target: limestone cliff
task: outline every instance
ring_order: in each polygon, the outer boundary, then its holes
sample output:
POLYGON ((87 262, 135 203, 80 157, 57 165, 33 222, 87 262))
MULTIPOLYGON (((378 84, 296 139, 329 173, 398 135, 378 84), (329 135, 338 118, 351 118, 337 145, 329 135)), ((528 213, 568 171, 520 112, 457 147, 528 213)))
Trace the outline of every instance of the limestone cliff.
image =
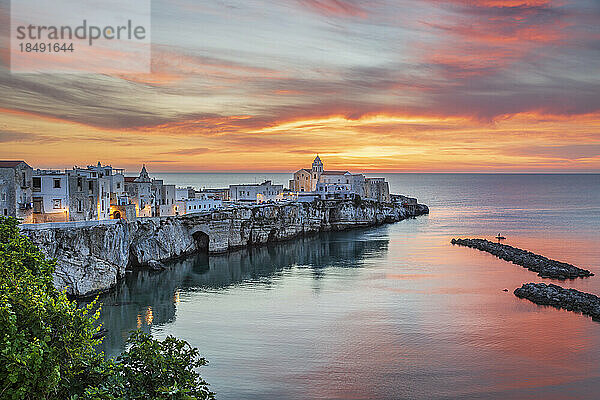
POLYGON ((55 275, 55 286, 75 296, 85 296, 108 290, 124 275, 126 268, 144 266, 198 252, 221 253, 232 249, 284 240, 316 232, 348 229, 353 227, 377 225, 386 222, 394 222, 409 217, 429 213, 425 205, 387 204, 369 201, 317 201, 312 203, 294 203, 233 207, 213 212, 171 217, 142 218, 129 222, 123 220, 72 224, 52 224, 22 225, 22 230, 49 257, 57 259, 57 269, 55 275))
POLYGON ((81 296, 106 290, 117 284, 118 278, 124 275, 129 256, 129 230, 128 224, 120 221, 114 224, 72 228, 68 227, 36 229, 23 226, 22 231, 31 238, 34 243, 39 246, 46 256, 57 260, 57 265, 54 277, 54 283, 57 288, 66 289, 69 294, 81 296))

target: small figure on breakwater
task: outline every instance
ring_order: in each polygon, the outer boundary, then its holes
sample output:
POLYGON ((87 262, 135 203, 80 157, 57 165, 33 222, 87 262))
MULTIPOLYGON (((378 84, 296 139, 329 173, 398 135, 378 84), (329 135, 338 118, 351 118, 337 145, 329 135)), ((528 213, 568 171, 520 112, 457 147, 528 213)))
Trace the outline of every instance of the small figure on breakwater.
POLYGON ((503 236, 502 236, 499 232, 495 238, 499 241, 501 240, 505 240, 507 238, 503 236))
POLYGON ((551 278, 563 280, 568 279, 573 279, 579 277, 584 277, 593 276, 594 274, 587 270, 579 268, 570 264, 550 259, 546 257, 521 249, 508 245, 494 242, 483 239, 459 239, 451 239, 452 244, 473 248, 490 253, 499 258, 527 268, 532 271, 536 272, 543 278, 551 278))

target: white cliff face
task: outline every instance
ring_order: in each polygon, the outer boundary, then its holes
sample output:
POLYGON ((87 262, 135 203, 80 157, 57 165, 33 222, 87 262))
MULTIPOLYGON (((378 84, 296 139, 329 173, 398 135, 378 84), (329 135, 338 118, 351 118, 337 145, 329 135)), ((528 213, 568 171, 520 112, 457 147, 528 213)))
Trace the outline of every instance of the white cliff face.
POLYGON ((160 261, 178 257, 187 254, 192 253, 196 251, 196 245, 194 239, 187 228, 179 218, 171 217, 173 218, 157 218, 141 219, 134 222, 130 223, 131 229, 129 240, 130 246, 130 261, 133 266, 138 266, 147 265, 151 260, 160 261))
POLYGON ((111 224, 100 224, 96 226, 54 227, 35 227, 23 225, 22 230, 48 257, 57 259, 54 286, 74 296, 86 296, 111 289, 124 274, 126 268, 144 266, 198 252, 221 253, 232 249, 284 240, 321 231, 342 230, 354 227, 376 225, 386 222, 395 222, 410 216, 428 213, 427 207, 421 205, 411 212, 399 205, 364 201, 318 201, 314 203, 274 204, 233 208, 202 214, 190 214, 176 217, 142 218, 132 222, 121 221, 111 224))
POLYGON ((128 227, 126 223, 118 223, 111 225, 103 225, 93 227, 23 230, 48 258, 53 258, 57 260, 56 270, 54 276, 54 286, 61 290, 65 289, 69 295, 82 296, 99 292, 116 285, 118 278, 124 275, 129 256, 128 227))

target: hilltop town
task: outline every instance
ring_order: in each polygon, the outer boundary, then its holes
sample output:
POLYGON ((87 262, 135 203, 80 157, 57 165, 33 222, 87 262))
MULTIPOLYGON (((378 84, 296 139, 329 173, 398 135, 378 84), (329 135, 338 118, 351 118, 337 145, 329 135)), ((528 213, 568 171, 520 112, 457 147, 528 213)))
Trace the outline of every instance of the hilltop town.
POLYGON ((390 195, 389 186, 384 178, 371 178, 345 171, 326 171, 318 154, 310 168, 302 168, 294 173, 288 187, 268 181, 258 184, 235 184, 225 188, 206 188, 199 190, 193 187, 181 188, 150 176, 144 164, 138 176, 126 176, 124 169, 100 164, 63 170, 35 169, 24 161, 0 161, 0 215, 19 218, 25 223, 43 223, 119 219, 134 220, 138 218, 182 215, 212 211, 225 207, 246 204, 293 202, 311 202, 317 199, 328 200, 364 199, 384 203, 410 200, 402 196, 390 195))

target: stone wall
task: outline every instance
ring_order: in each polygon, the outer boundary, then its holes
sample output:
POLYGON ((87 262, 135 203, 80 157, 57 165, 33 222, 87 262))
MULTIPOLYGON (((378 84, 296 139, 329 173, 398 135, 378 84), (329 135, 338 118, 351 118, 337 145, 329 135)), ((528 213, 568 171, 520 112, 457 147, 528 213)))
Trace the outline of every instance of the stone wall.
POLYGON ((22 225, 22 230, 49 257, 57 259, 55 286, 75 296, 86 296, 111 289, 125 273, 126 268, 141 267, 199 252, 222 253, 233 249, 279 241, 322 231, 333 231, 398 221, 408 217, 428 213, 427 206, 421 205, 408 209, 398 204, 348 200, 344 201, 316 201, 312 203, 294 203, 233 207, 212 212, 169 217, 139 218, 135 221, 115 220, 102 224, 65 224, 22 225))

